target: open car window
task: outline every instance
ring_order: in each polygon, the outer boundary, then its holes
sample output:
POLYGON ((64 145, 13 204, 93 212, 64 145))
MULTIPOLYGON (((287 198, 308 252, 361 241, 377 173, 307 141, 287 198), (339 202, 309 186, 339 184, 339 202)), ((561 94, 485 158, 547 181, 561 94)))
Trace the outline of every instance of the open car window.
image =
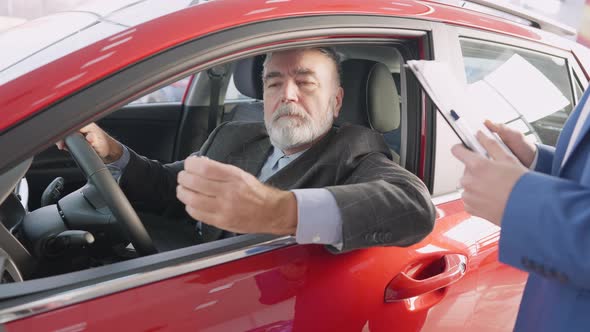
POLYGON ((178 103, 182 102, 183 96, 185 95, 188 85, 190 81, 190 77, 187 77, 146 95, 136 100, 131 103, 133 105, 141 104, 158 103, 178 103))

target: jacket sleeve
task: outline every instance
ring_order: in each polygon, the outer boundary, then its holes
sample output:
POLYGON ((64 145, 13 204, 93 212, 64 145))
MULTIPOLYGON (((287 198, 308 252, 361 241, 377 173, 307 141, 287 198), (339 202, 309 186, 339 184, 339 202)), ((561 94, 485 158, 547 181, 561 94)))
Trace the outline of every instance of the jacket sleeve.
MULTIPOLYGON (((161 213, 165 209, 170 208, 175 209, 182 208, 182 204, 176 198, 177 175, 184 167, 184 160, 167 164, 163 164, 155 160, 151 160, 136 153, 129 148, 130 155, 130 159, 121 176, 119 183, 126 196, 135 207, 141 210, 161 213)), ((191 154, 196 156, 205 155, 218 132, 223 128, 223 124, 214 130, 198 152, 191 154)))
MULTIPOLYGON (((503 217, 500 241, 500 260, 517 268, 584 289, 590 289, 590 260, 588 256, 590 250, 590 188, 573 181, 536 172, 528 172, 518 180, 510 195, 503 217)), ((587 162, 585 172, 590 170, 587 162)))
POLYGON ((547 174, 551 174, 552 167, 554 156, 555 148, 547 145, 539 144, 537 146, 537 163, 535 167, 535 171, 547 174))
MULTIPOLYGON (((355 169, 345 184, 326 188, 334 195, 342 216, 342 237, 343 243, 342 252, 373 246, 408 246, 418 242, 432 231, 435 218, 435 209, 426 186, 416 176, 390 160, 380 153, 371 153, 365 157, 355 169)), ((336 249, 328 247, 333 251, 336 249)))
POLYGON ((175 189, 177 182, 177 175, 183 168, 184 161, 180 161, 168 164, 163 164, 155 160, 151 160, 136 153, 129 148, 130 156, 129 163, 125 168, 119 183, 125 194, 135 208, 145 211, 160 212, 175 203, 176 199, 175 189))

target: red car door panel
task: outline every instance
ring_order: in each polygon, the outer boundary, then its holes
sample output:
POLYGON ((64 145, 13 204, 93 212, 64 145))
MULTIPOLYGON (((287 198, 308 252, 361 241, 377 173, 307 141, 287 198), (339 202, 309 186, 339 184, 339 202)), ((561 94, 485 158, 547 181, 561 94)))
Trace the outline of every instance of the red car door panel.
POLYGON ((82 328, 87 331, 104 331, 114 327, 118 330, 151 331, 161 330, 168 331, 252 331, 360 331, 364 328, 373 331, 388 331, 393 328, 398 331, 470 331, 477 327, 479 331, 509 331, 513 325, 525 278, 524 274, 497 262, 497 241, 499 233, 492 226, 485 227, 486 221, 473 222, 472 218, 461 210, 462 202, 456 201, 438 206, 439 218, 432 234, 425 240, 409 248, 388 247, 359 250, 340 255, 332 255, 321 245, 295 245, 150 284, 7 324, 6 331, 50 331, 82 328), (386 302, 386 289, 393 279, 404 271, 417 278, 433 278, 445 272, 446 267, 436 262, 458 255, 465 258, 467 272, 440 289, 398 301, 386 302), (430 269, 407 269, 421 264, 430 269))

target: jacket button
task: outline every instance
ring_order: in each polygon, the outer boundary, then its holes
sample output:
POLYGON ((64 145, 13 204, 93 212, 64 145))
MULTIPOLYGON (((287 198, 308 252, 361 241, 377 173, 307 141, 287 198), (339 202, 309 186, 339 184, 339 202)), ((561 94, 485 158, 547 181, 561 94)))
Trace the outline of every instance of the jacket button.
POLYGON ((538 266, 536 262, 532 260, 530 260, 529 263, 530 268, 535 271, 539 270, 538 269, 538 266))
POLYGON ((547 274, 545 270, 544 266, 540 265, 537 265, 536 268, 537 273, 541 274, 543 276, 547 276, 547 274))
POLYGON ((392 239, 393 236, 391 232, 387 232, 385 235, 385 242, 389 243, 393 240, 392 239))
POLYGON ((531 262, 528 258, 524 257, 521 260, 522 265, 527 268, 531 268, 531 262))
POLYGON ((558 271, 557 276, 557 280, 560 282, 565 284, 566 283, 570 280, 569 279, 566 274, 560 273, 558 271))

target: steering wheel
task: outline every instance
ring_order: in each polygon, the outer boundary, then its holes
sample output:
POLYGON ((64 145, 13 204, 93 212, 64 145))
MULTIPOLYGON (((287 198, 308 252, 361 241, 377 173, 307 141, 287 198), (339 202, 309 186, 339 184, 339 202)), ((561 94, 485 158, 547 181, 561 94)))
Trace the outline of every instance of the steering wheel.
POLYGON ((0 284, 4 283, 15 282, 20 282, 24 281, 21 272, 15 263, 10 257, 4 250, 0 248, 0 284))
POLYGON ((93 185, 119 223, 121 223, 126 230, 135 249, 141 255, 149 255, 157 252, 152 240, 146 230, 136 212, 107 168, 100 158, 81 133, 76 132, 66 137, 64 141, 72 156, 85 175, 89 183, 93 185))

